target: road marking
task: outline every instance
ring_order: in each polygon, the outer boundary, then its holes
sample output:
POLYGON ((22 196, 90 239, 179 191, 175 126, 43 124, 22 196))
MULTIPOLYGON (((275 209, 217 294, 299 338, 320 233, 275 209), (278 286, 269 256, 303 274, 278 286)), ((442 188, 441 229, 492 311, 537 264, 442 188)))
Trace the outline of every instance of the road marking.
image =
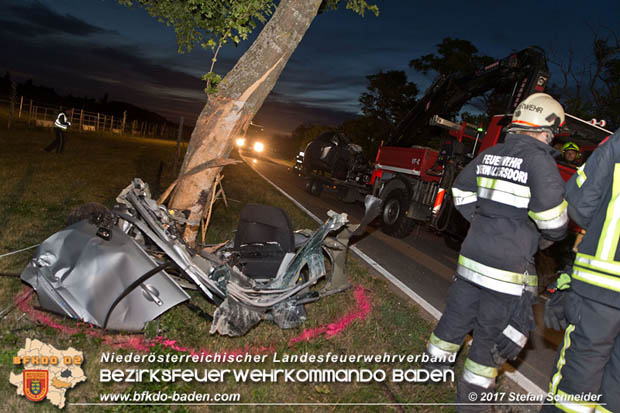
MULTIPOLYGON (((383 267, 355 246, 350 247, 358 256, 374 269, 384 276, 398 288, 434 317, 437 321, 442 316, 441 312, 383 267)), ((517 370, 513 371, 505 371, 504 374, 524 389, 528 394, 545 395, 549 393, 541 388, 517 370)), ((259 171, 249 162, 242 155, 242 158, 246 163, 252 169, 262 178, 269 183, 282 194, 313 219, 319 223, 324 223, 319 218, 286 192, 259 171)))

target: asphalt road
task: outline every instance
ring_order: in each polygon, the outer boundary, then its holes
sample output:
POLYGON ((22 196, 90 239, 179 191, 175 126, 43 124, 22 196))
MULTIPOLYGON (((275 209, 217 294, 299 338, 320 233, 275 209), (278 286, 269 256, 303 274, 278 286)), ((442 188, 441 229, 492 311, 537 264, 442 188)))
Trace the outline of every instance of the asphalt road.
MULTIPOLYGON (((378 227, 369 227, 369 235, 356 242, 356 246, 440 311, 444 312, 446 296, 457 264, 458 251, 449 248, 441 237, 418 225, 411 235, 403 239, 397 239, 382 233, 378 227)), ((361 220, 364 210, 361 204, 348 204, 338 200, 334 194, 323 192, 319 198, 305 192, 303 179, 290 171, 286 166, 274 160, 246 158, 253 167, 321 219, 327 218, 326 212, 331 209, 340 212, 347 212, 353 222, 361 220)), ((544 298, 535 308, 535 316, 538 328, 531 336, 525 351, 521 355, 520 359, 511 364, 522 374, 545 391, 547 392, 550 375, 558 346, 562 339, 562 333, 544 328, 543 315, 544 298)))

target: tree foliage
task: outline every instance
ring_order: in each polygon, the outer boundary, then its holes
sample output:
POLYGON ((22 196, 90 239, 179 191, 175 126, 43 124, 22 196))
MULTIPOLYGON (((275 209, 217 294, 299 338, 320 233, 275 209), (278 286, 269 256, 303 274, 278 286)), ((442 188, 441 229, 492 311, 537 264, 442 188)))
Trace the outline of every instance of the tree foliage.
POLYGON ((550 57, 549 62, 556 68, 561 76, 554 78, 549 92, 561 101, 567 112, 587 120, 593 118, 606 120, 609 124, 608 128, 613 129, 620 127, 620 43, 617 32, 610 32, 605 38, 598 33, 594 33, 592 44, 592 52, 588 59, 576 59, 572 49, 565 55, 561 57, 550 57))
POLYGON ((362 113, 367 117, 374 119, 388 131, 397 125, 414 105, 416 101, 416 97, 419 91, 415 83, 408 81, 405 71, 383 71, 376 74, 370 75, 366 77, 368 81, 367 88, 367 92, 362 93, 359 100, 360 101, 362 113))
MULTIPOLYGON (((212 51, 213 55, 210 70, 202 77, 206 84, 205 92, 209 94, 214 93, 223 76, 214 73, 214 67, 217 60, 217 56, 222 46, 229 42, 237 44, 246 39, 257 26, 265 23, 273 13, 279 2, 274 0, 117 0, 121 4, 129 7, 136 3, 144 8, 150 15, 166 25, 174 28, 180 53, 191 51, 197 44, 212 51)), ((378 15, 378 6, 369 4, 364 0, 346 0, 346 8, 362 15, 368 10, 378 15)), ((325 0, 323 7, 327 10, 337 8, 341 0, 325 0)))
MULTIPOLYGON (((480 55, 476 46, 467 40, 446 37, 437 46, 437 52, 419 57, 410 61, 409 66, 413 69, 426 75, 430 72, 436 73, 440 76, 465 76, 497 60, 489 55, 480 55)), ((484 95, 473 99, 467 103, 477 111, 486 114, 486 118, 490 117, 489 109, 498 106, 494 104, 496 100, 501 100, 500 97, 494 95, 493 90, 484 95)), ((457 119, 459 116, 457 112, 444 115, 453 120, 457 119)), ((483 123, 485 116, 482 116, 477 119, 483 123)), ((478 115, 466 114, 471 118, 478 115)))
POLYGON ((455 39, 446 36, 437 47, 437 54, 428 54, 410 61, 409 66, 413 69, 421 72, 425 75, 432 71, 442 75, 464 75, 477 69, 494 61, 492 57, 478 54, 478 50, 469 40, 455 39))
POLYGON ((197 45, 214 50, 220 43, 224 44, 230 41, 236 44, 247 37, 258 24, 263 24, 273 12, 277 3, 273 0, 239 0, 235 1, 215 0, 117 0, 120 4, 131 6, 135 3, 144 8, 150 15, 166 25, 174 28, 180 53, 190 50, 197 45))

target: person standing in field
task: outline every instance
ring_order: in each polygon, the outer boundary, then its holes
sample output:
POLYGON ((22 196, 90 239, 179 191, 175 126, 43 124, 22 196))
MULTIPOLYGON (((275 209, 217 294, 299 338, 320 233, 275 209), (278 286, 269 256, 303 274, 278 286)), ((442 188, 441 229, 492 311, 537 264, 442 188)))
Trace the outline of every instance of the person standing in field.
POLYGON ((55 139, 45 149, 45 151, 50 152, 55 149, 56 153, 60 153, 64 151, 65 137, 65 133, 68 128, 71 124, 63 110, 61 106, 60 111, 54 124, 54 129, 55 139))

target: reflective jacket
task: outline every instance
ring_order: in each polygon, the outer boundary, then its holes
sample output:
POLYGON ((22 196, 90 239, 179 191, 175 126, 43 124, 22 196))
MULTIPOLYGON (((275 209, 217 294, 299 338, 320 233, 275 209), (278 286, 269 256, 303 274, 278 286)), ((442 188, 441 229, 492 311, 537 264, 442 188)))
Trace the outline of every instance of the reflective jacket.
POLYGON ((452 191, 455 206, 471 224, 469 231, 462 245, 457 270, 457 275, 481 286, 503 293, 520 296, 525 288, 537 294, 537 281, 533 257, 537 250, 541 233, 548 240, 561 240, 565 235, 568 223, 567 206, 564 196, 564 184, 552 155, 557 152, 549 146, 527 135, 508 133, 504 143, 489 148, 468 164, 455 180, 452 191))
POLYGON ((71 124, 67 119, 67 118, 64 112, 60 112, 57 117, 56 122, 55 120, 54 126, 63 130, 66 130, 71 124))
POLYGON ((595 150, 587 161, 566 184, 566 193, 569 215, 576 223, 587 231, 579 247, 573 267, 572 280, 571 284, 574 291, 581 295, 620 309, 620 250, 619 246, 620 228, 620 130, 618 130, 602 145, 595 150))

